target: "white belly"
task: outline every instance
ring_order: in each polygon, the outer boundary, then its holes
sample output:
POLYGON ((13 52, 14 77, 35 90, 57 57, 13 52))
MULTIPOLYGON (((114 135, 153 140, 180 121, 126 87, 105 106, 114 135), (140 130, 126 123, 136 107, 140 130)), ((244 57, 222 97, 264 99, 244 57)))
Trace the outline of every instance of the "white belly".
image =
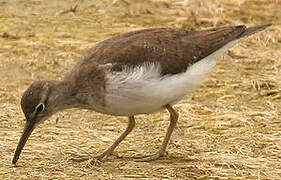
POLYGON ((172 75, 160 76, 161 68, 160 64, 150 63, 146 63, 141 66, 133 68, 124 68, 123 71, 107 76, 106 89, 107 93, 105 97, 105 103, 106 107, 103 110, 104 113, 115 115, 128 116, 140 114, 147 114, 159 111, 165 108, 165 105, 169 104, 172 105, 178 102, 182 97, 191 92, 198 87, 210 71, 215 65, 219 57, 228 49, 238 42, 234 41, 207 57, 192 65, 183 73, 172 75))

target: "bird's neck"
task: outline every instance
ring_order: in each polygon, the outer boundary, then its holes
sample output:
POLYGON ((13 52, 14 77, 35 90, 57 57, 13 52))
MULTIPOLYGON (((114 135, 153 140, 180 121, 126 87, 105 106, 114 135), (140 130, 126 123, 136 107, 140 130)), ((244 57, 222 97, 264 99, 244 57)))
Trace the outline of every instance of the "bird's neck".
POLYGON ((77 92, 74 88, 73 90, 72 84, 69 81, 65 80, 52 80, 52 85, 53 83, 52 89, 50 93, 50 96, 49 101, 53 101, 51 102, 50 103, 54 105, 54 111, 56 111, 56 112, 61 110, 73 108, 82 107, 84 106, 80 99, 77 96, 77 92))
POLYGON ((104 108, 104 103, 102 94, 99 89, 98 91, 97 89, 86 86, 81 85, 80 83, 76 83, 71 79, 66 78, 62 80, 57 80, 53 81, 53 85, 50 96, 53 102, 50 103, 54 104, 54 112, 60 111, 61 110, 73 108, 92 109, 98 111, 102 111, 100 110, 104 108))

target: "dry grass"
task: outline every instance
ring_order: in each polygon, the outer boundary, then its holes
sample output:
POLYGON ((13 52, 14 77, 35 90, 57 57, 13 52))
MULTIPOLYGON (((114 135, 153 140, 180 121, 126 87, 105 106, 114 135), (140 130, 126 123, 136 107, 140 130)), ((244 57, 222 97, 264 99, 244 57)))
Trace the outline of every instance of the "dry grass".
POLYGON ((22 1, 18 0, 0 1, 0 77, 0 179, 136 179, 210 179, 281 179, 281 17, 281 0, 207 0, 203 1, 189 0, 145 0, 131 1, 127 0, 67 1, 52 0, 48 1, 38 0, 22 1), (168 113, 162 112, 147 116, 138 116, 136 129, 129 136, 116 150, 115 154, 107 162, 93 166, 83 163, 74 163, 68 159, 78 153, 99 154, 113 142, 126 127, 127 118, 108 116, 85 110, 69 110, 54 116, 35 130, 24 150, 17 166, 10 164, 24 124, 24 117, 20 109, 19 101, 24 90, 36 79, 58 78, 73 67, 83 53, 97 42, 123 32, 150 27, 181 27, 191 29, 199 29, 218 26, 244 24, 250 25, 266 23, 276 24, 267 30, 246 39, 228 53, 219 63, 214 71, 199 89, 179 103, 175 108, 181 113, 179 123, 168 148, 168 155, 160 160, 148 163, 131 161, 128 157, 138 154, 144 154, 156 151, 163 139, 168 123, 168 113))

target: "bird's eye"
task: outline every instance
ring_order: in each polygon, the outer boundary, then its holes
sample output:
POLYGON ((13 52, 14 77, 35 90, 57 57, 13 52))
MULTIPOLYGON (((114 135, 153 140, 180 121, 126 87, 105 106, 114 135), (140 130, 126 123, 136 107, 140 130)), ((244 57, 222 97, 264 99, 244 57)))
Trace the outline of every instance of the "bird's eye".
POLYGON ((44 111, 45 107, 46 106, 42 103, 39 103, 36 108, 36 112, 39 113, 43 111, 44 111))

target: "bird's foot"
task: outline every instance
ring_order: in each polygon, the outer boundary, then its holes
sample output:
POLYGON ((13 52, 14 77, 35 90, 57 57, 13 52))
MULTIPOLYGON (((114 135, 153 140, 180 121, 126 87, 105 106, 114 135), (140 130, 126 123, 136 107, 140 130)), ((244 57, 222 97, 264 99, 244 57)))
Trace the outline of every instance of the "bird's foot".
POLYGON ((159 159, 159 158, 164 156, 165 154, 166 153, 162 151, 158 151, 157 153, 149 155, 145 155, 137 156, 134 157, 135 161, 140 162, 148 162, 153 161, 159 159))
POLYGON ((106 154, 101 154, 101 155, 93 157, 92 159, 91 157, 90 164, 93 165, 97 164, 103 162, 104 162, 108 159, 108 155, 106 154))
POLYGON ((78 155, 77 157, 73 157, 69 159, 76 162, 80 162, 89 161, 87 160, 92 159, 92 156, 91 155, 78 155))
POLYGON ((106 161, 108 156, 105 154, 101 154, 101 155, 93 157, 94 156, 88 155, 80 155, 76 157, 71 158, 69 159, 76 162, 80 162, 89 161, 90 159, 90 164, 96 164, 98 162, 102 162, 106 161))

